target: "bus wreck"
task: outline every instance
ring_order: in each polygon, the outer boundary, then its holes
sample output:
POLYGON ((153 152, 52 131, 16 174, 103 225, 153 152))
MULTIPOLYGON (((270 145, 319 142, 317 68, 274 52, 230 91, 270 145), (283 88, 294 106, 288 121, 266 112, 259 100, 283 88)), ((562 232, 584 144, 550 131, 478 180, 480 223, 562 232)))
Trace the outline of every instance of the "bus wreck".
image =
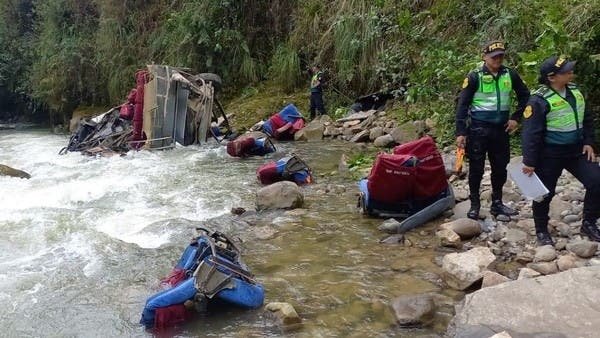
POLYGON ((173 148, 178 144, 184 146, 204 143, 212 136, 219 140, 219 136, 226 137, 232 133, 227 117, 216 96, 222 85, 220 77, 213 73, 190 74, 188 69, 159 65, 149 65, 135 74, 136 86, 128 94, 126 102, 92 119, 81 119, 67 146, 60 150, 60 154, 77 151, 90 155, 106 155, 123 154, 130 150, 149 149, 166 149, 173 148))

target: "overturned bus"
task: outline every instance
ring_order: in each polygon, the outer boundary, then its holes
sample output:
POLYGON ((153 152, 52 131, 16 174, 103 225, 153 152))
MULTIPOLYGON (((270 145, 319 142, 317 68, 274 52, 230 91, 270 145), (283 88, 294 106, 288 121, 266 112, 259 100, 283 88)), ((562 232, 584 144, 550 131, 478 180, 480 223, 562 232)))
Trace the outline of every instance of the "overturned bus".
POLYGON ((173 148, 177 144, 185 146, 204 143, 211 137, 226 136, 232 133, 226 114, 216 96, 222 85, 220 77, 213 73, 190 74, 188 69, 159 65, 149 65, 144 69, 135 73, 136 87, 130 91, 126 102, 93 119, 80 119, 77 129, 71 137, 68 145, 61 150, 61 154, 71 151, 79 151, 91 155, 100 154, 104 155, 118 153, 122 154, 132 149, 164 149, 173 148))

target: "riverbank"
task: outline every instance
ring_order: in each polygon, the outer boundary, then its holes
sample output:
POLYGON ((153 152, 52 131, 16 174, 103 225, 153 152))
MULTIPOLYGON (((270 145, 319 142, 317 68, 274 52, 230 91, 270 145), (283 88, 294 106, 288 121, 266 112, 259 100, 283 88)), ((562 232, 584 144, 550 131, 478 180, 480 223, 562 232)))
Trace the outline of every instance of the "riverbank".
MULTIPOLYGON (((405 235, 404 241, 396 241, 393 247, 416 245, 409 237, 417 233, 427 238, 418 244, 423 249, 431 251, 439 268, 438 283, 440 290, 451 290, 460 291, 457 297, 449 302, 459 308, 460 313, 470 310, 461 307, 464 293, 513 281, 555 274, 572 269, 600 265, 598 245, 580 234, 583 205, 583 187, 570 173, 561 177, 550 211, 550 232, 557 242, 555 246, 537 247, 530 202, 523 199, 517 187, 509 180, 504 188, 504 200, 510 206, 518 210, 520 214, 513 218, 502 217, 494 218, 489 213, 491 186, 488 164, 482 185, 483 210, 480 222, 475 222, 465 218, 469 206, 467 180, 451 175, 450 180, 455 192, 457 205, 443 217, 405 235)), ((430 133, 435 135, 435 123, 430 120, 399 123, 384 112, 372 111, 354 115, 336 122, 327 117, 310 121, 305 130, 298 133, 297 139, 316 143, 339 139, 354 145, 364 159, 395 144, 404 143, 430 133)), ((429 294, 394 298, 390 303, 398 322, 425 326, 432 325, 432 314, 439 316, 439 297, 429 294)), ((454 148, 449 147, 442 149, 447 169, 453 168, 454 148)), ((343 155, 335 175, 348 170, 347 159, 354 156, 350 151, 343 155)), ((363 175, 367 174, 370 161, 366 161, 362 166, 354 167, 363 175)), ((507 326, 498 331, 521 332, 515 327, 507 326)), ((349 190, 357 175, 344 183, 349 190)), ((545 318, 537 318, 542 327, 545 318)), ((561 312, 558 308, 547 310, 561 312)), ((525 300, 521 306, 528 307, 525 300)))

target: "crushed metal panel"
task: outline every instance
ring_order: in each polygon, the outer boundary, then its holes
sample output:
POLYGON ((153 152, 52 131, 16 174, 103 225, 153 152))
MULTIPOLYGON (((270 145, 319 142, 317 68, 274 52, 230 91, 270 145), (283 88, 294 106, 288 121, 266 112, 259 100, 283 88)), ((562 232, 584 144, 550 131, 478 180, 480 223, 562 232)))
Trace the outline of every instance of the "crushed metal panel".
POLYGON ((188 124, 187 121, 187 109, 189 93, 190 93, 186 86, 181 83, 175 81, 171 81, 176 88, 175 113, 175 117, 174 130, 175 140, 180 144, 186 146, 194 143, 193 140, 186 142, 186 128, 188 124))

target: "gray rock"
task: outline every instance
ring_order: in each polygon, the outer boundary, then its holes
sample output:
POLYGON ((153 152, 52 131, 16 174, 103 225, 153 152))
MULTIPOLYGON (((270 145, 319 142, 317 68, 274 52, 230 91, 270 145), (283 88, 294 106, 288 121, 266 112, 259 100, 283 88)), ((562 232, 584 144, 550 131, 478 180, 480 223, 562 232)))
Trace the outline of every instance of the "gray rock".
POLYGON ((568 242, 567 239, 563 238, 558 238, 560 239, 557 239, 554 246, 556 250, 560 251, 565 249, 568 242))
POLYGON ((323 138, 325 128, 324 121, 321 117, 312 121, 303 128, 294 134, 294 139, 297 141, 317 141, 323 138))
POLYGON ((461 238, 458 234, 451 230, 447 229, 443 229, 441 230, 436 232, 436 237, 438 241, 439 246, 451 247, 456 248, 460 248, 461 246, 461 238))
POLYGON ((379 243, 384 244, 392 244, 390 245, 399 244, 404 244, 406 239, 405 238, 404 234, 396 234, 387 237, 379 241, 379 243))
POLYGON ((544 275, 546 275, 553 274, 558 272, 558 268, 556 262, 540 262, 536 263, 530 263, 526 266, 544 275))
POLYGON ((571 209, 571 204, 567 202, 563 201, 559 198, 558 197, 554 197, 551 202, 550 205, 550 210, 549 215, 551 219, 561 219, 561 213, 562 211, 571 209))
POLYGON ((392 136, 390 134, 386 134, 375 139, 374 144, 377 148, 378 147, 382 148, 390 146, 392 144, 394 144, 394 140, 392 136))
POLYGON ((529 219, 529 218, 527 219, 523 219, 518 221, 516 225, 519 228, 527 232, 535 227, 533 219, 529 219))
POLYGON ((406 122, 400 126, 393 129, 390 133, 394 139, 395 142, 401 144, 409 142, 415 140, 419 138, 419 133, 417 129, 412 122, 406 122))
POLYGON ((571 254, 567 254, 560 257, 557 261, 557 265, 559 270, 561 271, 565 271, 577 267, 577 258, 571 254))
MULTIPOLYGON (((467 334, 469 329, 475 327, 484 327, 491 328, 495 332, 518 332, 517 337, 596 337, 600 326, 600 309, 597 305, 597 301, 600 297, 600 289, 598 285, 600 278, 600 266, 567 270, 559 274, 531 279, 523 279, 502 284, 489 288, 485 288, 466 295, 463 305, 457 308, 457 312, 450 326, 448 337, 474 337, 467 334)), ((482 335, 478 337, 488 337, 491 335, 482 335)))
POLYGON ((530 268, 521 268, 519 271, 518 280, 524 279, 527 278, 534 278, 542 275, 538 272, 537 271, 530 268))
POLYGON ((454 206, 453 211, 454 215, 452 217, 453 220, 459 219, 467 217, 467 213, 470 207, 470 202, 471 201, 468 200, 458 203, 454 206))
POLYGON ((280 302, 273 302, 265 305, 265 310, 269 311, 269 312, 274 314, 279 320, 281 325, 284 326, 294 325, 301 324, 302 320, 292 305, 288 303, 280 302))
POLYGON ((502 240, 513 245, 517 245, 517 244, 526 242, 527 240, 527 234, 524 232, 520 230, 516 229, 508 229, 505 238, 502 240))
POLYGON ((479 222, 468 218, 462 218, 451 222, 445 223, 439 226, 441 229, 445 229, 453 231, 461 237, 461 239, 469 239, 479 235, 482 231, 479 222))
POLYGON ((435 304, 431 295, 413 295, 411 296, 402 296, 397 298, 392 301, 392 306, 397 320, 400 326, 424 326, 428 325, 432 322, 435 312, 435 304))
POLYGON ((373 115, 378 112, 375 110, 368 110, 370 111, 354 113, 348 116, 347 117, 336 120, 336 122, 343 122, 355 120, 363 120, 373 115))
POLYGON ((593 256, 596 252, 598 248, 598 242, 593 242, 586 240, 576 240, 571 242, 566 245, 566 249, 571 252, 582 258, 589 258, 593 256))
POLYGON ((564 237, 568 237, 571 235, 571 231, 570 226, 562 222, 559 222, 555 227, 560 236, 564 237))
POLYGON ((378 228, 379 230, 388 232, 389 231, 397 229, 400 227, 401 223, 396 220, 393 218, 389 218, 379 225, 378 228))
POLYGON ((382 136, 384 135, 383 128, 381 127, 375 127, 370 130, 369 139, 372 141, 376 140, 377 138, 382 136))
POLYGON ((257 210, 274 209, 293 209, 302 207, 304 201, 304 197, 298 186, 292 182, 284 181, 282 182, 278 182, 262 188, 256 193, 257 201, 257 210))
POLYGON ((483 274, 482 288, 488 287, 496 285, 510 281, 510 279, 498 273, 491 271, 484 271, 483 274))
POLYGON ((16 169, 13 168, 5 165, 0 164, 0 176, 9 176, 19 178, 23 178, 27 179, 31 178, 31 175, 24 171, 16 169))
POLYGON ((351 142, 357 143, 360 142, 365 142, 369 140, 369 130, 362 130, 351 138, 350 141, 351 142))
POLYGON ((461 290, 465 290, 474 283, 480 280, 483 276, 482 274, 496 258, 489 248, 483 247, 476 247, 466 252, 460 253, 451 253, 444 256, 442 268, 443 267, 445 279, 448 285, 455 289, 461 290))
POLYGON ((537 247, 534 259, 537 262, 548 262, 554 260, 557 256, 556 251, 554 247, 550 245, 544 245, 546 246, 537 247))
POLYGON ((576 222, 580 220, 581 220, 581 216, 577 215, 566 215, 563 219, 564 222, 567 223, 571 223, 576 222))

